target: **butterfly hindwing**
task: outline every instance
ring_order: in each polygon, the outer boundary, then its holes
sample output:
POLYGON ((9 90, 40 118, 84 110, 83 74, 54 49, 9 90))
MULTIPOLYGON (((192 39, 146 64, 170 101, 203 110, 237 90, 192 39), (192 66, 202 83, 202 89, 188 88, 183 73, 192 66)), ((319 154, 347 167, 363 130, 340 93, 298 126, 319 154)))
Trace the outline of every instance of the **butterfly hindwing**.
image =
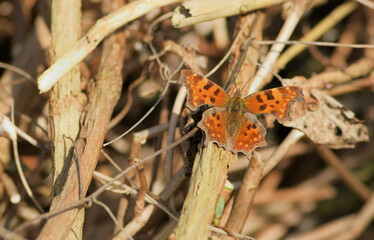
POLYGON ((211 141, 216 142, 220 147, 224 147, 225 149, 235 153, 241 152, 245 153, 249 158, 252 151, 257 147, 264 146, 266 145, 265 138, 266 131, 262 124, 258 121, 254 115, 250 113, 242 114, 238 114, 231 117, 228 112, 221 109, 212 108, 204 112, 202 120, 197 125, 206 133, 205 146, 211 141), (236 118, 235 121, 237 125, 235 134, 231 137, 227 128, 232 122, 232 118, 236 118))
POLYGON ((225 147, 227 140, 225 124, 226 124, 226 116, 225 111, 216 108, 212 108, 207 110, 203 113, 203 115, 202 120, 198 123, 198 127, 202 129, 205 133, 206 134, 205 145, 206 145, 211 141, 217 142, 220 147, 225 147))
POLYGON ((239 151, 245 153, 249 157, 251 156, 251 152, 257 147, 266 146, 265 135, 266 135, 266 131, 262 124, 261 124, 253 114, 248 112, 240 116, 240 124, 236 134, 232 141, 237 153, 239 151))

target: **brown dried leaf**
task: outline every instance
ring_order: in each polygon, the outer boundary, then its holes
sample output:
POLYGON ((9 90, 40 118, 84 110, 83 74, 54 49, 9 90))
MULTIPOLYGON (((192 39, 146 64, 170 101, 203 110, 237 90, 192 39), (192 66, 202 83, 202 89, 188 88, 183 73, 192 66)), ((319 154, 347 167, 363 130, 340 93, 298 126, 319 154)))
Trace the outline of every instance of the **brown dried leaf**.
MULTIPOLYGON (((304 88, 304 95, 307 97, 303 107, 305 114, 293 121, 285 123, 285 126, 297 128, 302 131, 316 144, 322 144, 328 147, 337 149, 340 148, 353 148, 357 142, 365 141, 369 141, 368 131, 367 127, 361 121, 354 117, 354 113, 346 108, 339 102, 330 96, 323 92, 315 89, 310 90, 310 95, 304 88), (319 103, 319 107, 316 109, 316 99, 319 103)), ((297 109, 301 105, 295 106, 297 109)))

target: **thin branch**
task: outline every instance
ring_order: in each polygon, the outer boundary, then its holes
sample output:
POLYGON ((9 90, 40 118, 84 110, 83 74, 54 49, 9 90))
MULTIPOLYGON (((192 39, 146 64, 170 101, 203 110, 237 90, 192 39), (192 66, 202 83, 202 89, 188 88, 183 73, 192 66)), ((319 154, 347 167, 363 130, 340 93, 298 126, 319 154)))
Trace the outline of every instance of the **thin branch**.
POLYGON ((372 221, 374 217, 374 194, 371 194, 371 196, 367 201, 363 207, 361 209, 356 215, 353 220, 345 230, 345 231, 339 233, 339 235, 334 238, 330 238, 330 239, 335 240, 343 240, 358 239, 358 238, 369 225, 372 221))
MULTIPOLYGON (((272 69, 280 54, 283 50, 286 45, 281 43, 277 43, 272 46, 263 63, 263 67, 258 70, 256 75, 252 81, 249 89, 249 93, 257 92, 259 90, 269 81, 267 78, 269 72, 268 69, 272 69)), ((282 27, 276 39, 276 41, 282 42, 286 41, 290 38, 298 23, 304 13, 308 8, 311 2, 312 1, 306 0, 307 1, 299 0, 294 2, 294 6, 282 27)))
POLYGON ((102 186, 89 196, 81 200, 65 205, 62 209, 58 209, 44 214, 39 215, 38 217, 32 220, 26 222, 22 224, 15 229, 15 232, 19 232, 27 228, 32 225, 37 223, 44 219, 47 219, 55 216, 61 213, 77 208, 84 206, 84 205, 92 202, 92 199, 97 197, 107 189, 111 185, 116 181, 117 181, 123 177, 138 166, 144 164, 163 152, 178 145, 185 140, 193 135, 197 132, 198 128, 195 128, 187 134, 177 140, 172 144, 164 148, 159 150, 137 162, 132 165, 115 176, 113 179, 102 186))
POLYGON ((118 124, 127 114, 131 108, 133 101, 132 93, 135 87, 137 87, 140 83, 144 81, 145 77, 144 73, 143 75, 142 73, 141 76, 129 85, 126 95, 127 95, 126 99, 126 103, 124 107, 122 109, 116 116, 112 118, 108 126, 108 130, 112 128, 118 124))
MULTIPOLYGON (((358 4, 352 1, 344 3, 337 7, 332 11, 315 26, 314 25, 313 29, 300 39, 300 41, 313 41, 320 38, 324 34, 344 18, 357 8, 358 4)), ((308 46, 298 44, 294 45, 287 49, 277 61, 275 68, 281 69, 292 59, 296 56, 308 46)))
POLYGON ((96 24, 89 30, 87 34, 80 39, 64 56, 59 59, 42 74, 38 79, 38 87, 41 93, 48 91, 56 82, 73 68, 87 56, 91 52, 92 52, 103 39, 110 34, 127 23, 157 8, 168 5, 172 3, 179 2, 179 0, 139 0, 130 3, 96 21, 96 24))
POLYGON ((12 178, 5 172, 2 172, 0 176, 0 180, 2 183, 8 196, 9 196, 10 202, 13 204, 18 204, 21 200, 21 196, 19 193, 15 183, 14 183, 12 178))
POLYGON ((1 239, 8 240, 27 240, 27 239, 1 226, 0 227, 0 235, 1 239))
MULTIPOLYGON (((138 194, 137 190, 129 186, 118 181, 114 181, 112 185, 114 185, 123 189, 123 190, 114 189, 113 187, 109 187, 106 189, 116 193, 123 194, 134 195, 134 196, 138 194)), ((167 207, 160 202, 158 201, 148 194, 145 195, 145 200, 149 203, 156 206, 157 207, 164 211, 170 218, 176 220, 174 221, 178 221, 178 217, 171 213, 167 207)), ((113 180, 113 178, 107 176, 95 171, 94 174, 95 177, 105 181, 108 182, 113 180)), ((162 196, 159 198, 163 199, 162 196)))
POLYGON ((0 68, 3 68, 16 73, 25 78, 31 82, 35 85, 36 85, 36 79, 31 76, 30 74, 23 70, 17 67, 6 63, 0 62, 0 68))
POLYGON ((289 41, 281 41, 263 40, 261 41, 256 41, 253 43, 260 45, 270 45, 274 44, 279 43, 287 45, 303 44, 306 45, 323 46, 330 47, 341 47, 354 48, 361 49, 374 48, 374 45, 372 44, 348 44, 327 42, 313 41, 295 41, 297 40, 289 41))
MULTIPOLYGON (((20 129, 13 123, 11 123, 13 128, 17 134, 18 135, 32 145, 45 151, 49 153, 51 153, 51 151, 45 146, 37 140, 20 129)), ((4 116, 1 114, 0 112, 0 116, 4 116)))
POLYGON ((142 122, 144 121, 157 106, 161 101, 169 88, 170 83, 169 80, 171 80, 174 75, 179 71, 183 64, 183 62, 182 62, 179 67, 174 73, 170 75, 169 79, 168 79, 165 87, 159 98, 155 104, 145 113, 143 117, 138 120, 132 127, 122 134, 116 138, 102 145, 105 147, 111 144, 117 140, 127 135, 128 134, 142 122))
POLYGON ((110 157, 108 153, 106 153, 104 149, 101 149, 101 152, 106 159, 120 172, 123 170, 120 166, 119 167, 117 163, 116 165, 116 162, 110 157))
POLYGON ((374 3, 372 1, 366 0, 356 0, 356 1, 369 8, 374 9, 374 3))
MULTIPOLYGON (((18 139, 14 138, 12 140, 13 149, 17 170, 20 176, 21 181, 28 195, 31 199, 37 208, 40 212, 44 213, 44 210, 34 196, 34 195, 25 177, 23 172, 21 163, 18 150, 18 145, 17 140, 18 139)), ((11 115, 12 119, 12 123, 14 126, 14 103, 12 102, 11 115)))
POLYGON ((217 19, 221 18, 245 13, 279 4, 284 2, 284 0, 272 0, 252 1, 230 0, 232 1, 222 0, 207 0, 203 1, 197 0, 189 0, 191 1, 186 1, 180 6, 176 8, 172 19, 172 23, 174 27, 179 28, 217 19))
POLYGON ((220 61, 210 72, 203 76, 208 78, 210 76, 215 72, 216 72, 219 67, 226 61, 231 54, 233 50, 237 45, 237 42, 241 39, 239 38, 243 35, 244 31, 252 21, 250 20, 252 19, 248 18, 247 21, 240 30, 239 32, 232 43, 230 48, 225 55, 220 61))
POLYGON ((254 201, 255 196, 262 177, 262 174, 265 164, 258 154, 254 153, 250 161, 250 165, 247 169, 243 178, 243 181, 236 196, 232 210, 229 218, 226 224, 226 228, 233 232, 242 232, 244 225, 254 201))
POLYGON ((338 174, 341 178, 347 185, 349 187, 363 200, 367 200, 371 197, 371 192, 370 188, 366 187, 363 183, 356 178, 350 170, 343 165, 335 153, 331 150, 324 146, 317 146, 317 152, 323 160, 327 162, 338 174))
POLYGON ((304 133, 296 129, 293 129, 283 141, 274 151, 267 161, 263 172, 263 177, 269 173, 283 158, 290 149, 305 135, 304 133))
POLYGON ((112 212, 107 205, 103 203, 95 198, 93 198, 93 203, 95 203, 104 208, 105 210, 115 223, 117 226, 125 236, 132 240, 134 240, 125 230, 120 224, 112 212))

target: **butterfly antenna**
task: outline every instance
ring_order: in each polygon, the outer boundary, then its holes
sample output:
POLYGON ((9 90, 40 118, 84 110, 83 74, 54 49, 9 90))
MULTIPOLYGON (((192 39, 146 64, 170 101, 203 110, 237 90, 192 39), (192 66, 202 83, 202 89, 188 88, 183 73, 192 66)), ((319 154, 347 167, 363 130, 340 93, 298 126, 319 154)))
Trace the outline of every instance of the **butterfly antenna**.
POLYGON ((252 79, 255 74, 255 70, 250 76, 246 82, 245 80, 245 83, 240 90, 241 93, 243 90, 250 82, 249 80, 252 79))
MULTIPOLYGON (((237 77, 241 69, 246 58, 249 47, 253 47, 252 48, 257 50, 257 48, 252 45, 251 44, 254 39, 255 38, 249 37, 243 43, 240 48, 240 52, 241 52, 237 61, 236 62, 235 66, 232 68, 232 72, 230 76, 226 82, 225 88, 226 90, 229 86, 234 84, 234 87, 236 84, 236 92, 242 92, 242 91, 248 82, 248 81, 245 83, 241 89, 238 89, 238 86, 235 80, 237 77)), ((253 73, 250 77, 251 78, 253 77, 253 73)))
POLYGON ((260 63, 256 62, 255 64, 256 64, 258 69, 261 67, 269 71, 270 72, 281 82, 284 80, 279 74, 275 72, 270 68, 268 68, 264 66, 260 63))
MULTIPOLYGON (((242 48, 244 48, 244 54, 243 54, 244 56, 242 61, 244 62, 244 59, 247 54, 248 49, 250 46, 254 49, 257 49, 252 45, 251 44, 252 40, 253 42, 253 38, 248 38, 248 40, 247 38, 243 44, 242 48)), ((240 90, 240 91, 244 91, 242 90, 248 85, 250 81, 248 80, 252 79, 256 71, 254 71, 245 83, 240 90)))
MULTIPOLYGON (((256 64, 257 68, 257 70, 261 67, 269 71, 270 72, 281 82, 284 80, 280 75, 273 71, 273 70, 263 66, 261 63, 252 61, 252 62, 256 64)), ((250 81, 246 81, 245 85, 244 83, 242 90, 241 88, 241 92, 244 88, 250 81)), ((256 72, 257 74, 257 71, 253 73, 249 79, 251 79, 255 74, 256 72)))
POLYGON ((235 90, 236 94, 238 92, 240 92, 240 90, 236 82, 237 81, 234 81, 233 86, 235 90))

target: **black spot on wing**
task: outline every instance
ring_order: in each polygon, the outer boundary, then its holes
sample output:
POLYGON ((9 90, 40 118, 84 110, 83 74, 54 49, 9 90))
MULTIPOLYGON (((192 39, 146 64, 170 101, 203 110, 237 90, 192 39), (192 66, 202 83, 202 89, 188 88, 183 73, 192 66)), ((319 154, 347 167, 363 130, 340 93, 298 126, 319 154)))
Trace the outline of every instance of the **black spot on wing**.
POLYGON ((213 104, 215 102, 215 98, 210 98, 210 100, 213 104))
POLYGON ((263 103, 263 100, 262 100, 260 95, 258 95, 257 94, 256 99, 259 103, 263 103))
POLYGON ((217 96, 218 96, 218 95, 220 91, 220 89, 218 88, 214 91, 214 95, 217 96))
POLYGON ((272 90, 268 90, 264 92, 265 96, 266 94, 267 100, 271 100, 275 99, 273 95, 272 90))
POLYGON ((267 107, 267 105, 265 104, 261 105, 260 105, 259 109, 260 111, 264 111, 267 107))
POLYGON ((203 88, 207 90, 208 90, 215 85, 212 84, 214 83, 208 82, 207 83, 203 88))

